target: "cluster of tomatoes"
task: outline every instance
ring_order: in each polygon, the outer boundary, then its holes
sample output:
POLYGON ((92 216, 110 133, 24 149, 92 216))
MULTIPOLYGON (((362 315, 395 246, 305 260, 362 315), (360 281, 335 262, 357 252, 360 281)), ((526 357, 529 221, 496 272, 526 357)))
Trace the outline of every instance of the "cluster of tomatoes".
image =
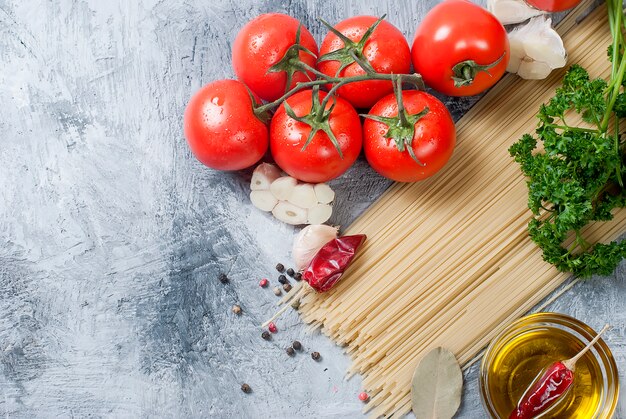
POLYGON ((246 24, 238 34, 233 44, 232 63, 238 80, 219 80, 205 86, 190 100, 185 113, 185 135, 194 154, 205 165, 218 170, 240 170, 254 165, 270 150, 274 161, 290 176, 309 183, 325 182, 341 175, 353 164, 363 150, 368 163, 380 174, 393 180, 406 182, 424 179, 439 171, 451 156, 455 143, 454 123, 445 105, 433 96, 420 90, 403 90, 403 83, 418 85, 423 82, 441 93, 457 96, 475 95, 492 86, 504 73, 508 62, 509 46, 505 30, 495 17, 484 9, 465 0, 446 0, 430 11, 418 28, 411 48, 401 32, 389 22, 369 16, 359 16, 346 19, 333 27, 322 21, 330 29, 319 49, 311 33, 295 18, 275 13, 261 15, 246 24), (356 109, 366 111, 360 116, 356 109))

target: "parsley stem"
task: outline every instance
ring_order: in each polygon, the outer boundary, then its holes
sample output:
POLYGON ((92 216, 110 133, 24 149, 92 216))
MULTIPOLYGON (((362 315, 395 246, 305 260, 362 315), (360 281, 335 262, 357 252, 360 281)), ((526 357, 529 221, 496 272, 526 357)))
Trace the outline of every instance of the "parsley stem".
POLYGON ((592 129, 580 127, 574 127, 563 125, 550 124, 546 124, 546 125, 556 129, 566 130, 578 132, 592 133, 597 134, 599 130, 595 129, 592 129))

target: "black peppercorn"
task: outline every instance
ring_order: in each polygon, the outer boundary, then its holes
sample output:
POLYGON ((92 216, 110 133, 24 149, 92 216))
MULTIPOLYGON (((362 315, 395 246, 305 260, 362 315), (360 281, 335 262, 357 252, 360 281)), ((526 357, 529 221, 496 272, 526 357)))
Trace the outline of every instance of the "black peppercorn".
POLYGON ((292 287, 289 283, 287 283, 283 285, 283 287, 284 291, 288 293, 289 292, 291 291, 292 287))
POLYGON ((271 338, 271 334, 267 331, 263 331, 261 337, 265 340, 270 340, 271 338))
POLYGON ((302 349, 302 344, 298 341, 297 340, 292 343, 292 345, 293 349, 298 350, 298 351, 302 349))
POLYGON ((286 348, 286 353, 290 356, 294 356, 295 354, 294 348, 290 347, 286 348))
POLYGON ((229 282, 229 280, 226 274, 225 273, 221 273, 218 278, 221 283, 224 284, 225 284, 229 282))
POLYGON ((301 281, 302 279, 302 273, 298 272, 294 275, 294 279, 297 281, 301 281))
POLYGON ((285 275, 280 275, 278 279, 279 283, 284 284, 282 285, 289 283, 289 282, 285 275))
POLYGON ((288 268, 286 272, 288 276, 294 277, 295 273, 295 272, 292 268, 288 268))
POLYGON ((276 266, 276 270, 281 273, 284 272, 285 269, 283 264, 279 263, 276 266))
POLYGON ((249 393, 253 390, 251 388, 248 384, 244 383, 243 385, 242 383, 241 390, 245 393, 249 393))
POLYGON ((312 352, 311 355, 312 359, 316 361, 318 361, 321 357, 320 353, 318 352, 312 352))

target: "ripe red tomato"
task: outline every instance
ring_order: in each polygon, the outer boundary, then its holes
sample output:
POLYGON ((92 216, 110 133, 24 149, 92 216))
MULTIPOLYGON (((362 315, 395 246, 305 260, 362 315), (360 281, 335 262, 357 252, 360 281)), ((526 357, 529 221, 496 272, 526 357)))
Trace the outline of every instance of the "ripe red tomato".
POLYGON ((252 99, 249 92, 243 83, 233 80, 219 80, 206 85, 193 96, 187 106, 184 117, 184 132, 189 145, 193 153, 199 161, 211 168, 219 170, 239 170, 251 166, 260 160, 266 152, 268 147, 268 127, 254 115, 252 99))
MULTIPOLYGON (((409 153, 408 144, 404 143, 405 150, 400 152, 394 138, 386 137, 396 132, 389 132, 389 128, 386 124, 367 118, 364 124, 364 149, 366 158, 372 168, 385 177, 400 182, 412 182, 422 180, 435 174, 447 163, 453 152, 456 138, 454 122, 445 105, 433 96, 422 91, 407 90, 402 93, 404 107, 408 115, 416 115, 428 108, 427 112, 414 124, 411 147, 416 158, 420 161, 422 165, 418 164, 409 153)), ((398 105, 394 94, 389 94, 374 105, 369 114, 376 117, 391 118, 398 116, 398 105)))
POLYGON ((415 71, 421 74, 426 84, 439 92, 452 96, 469 96, 479 94, 495 84, 505 73, 510 56, 510 50, 507 34, 501 23, 485 9, 466 0, 446 0, 433 8, 425 17, 417 29, 412 48, 412 60, 415 71), (457 77, 462 86, 456 86, 453 77, 457 77))
MULTIPOLYGON (((292 48, 296 41, 296 37, 300 22, 296 19, 287 15, 278 13, 271 13, 258 16, 246 24, 238 33, 233 44, 232 53, 232 62, 235 73, 239 79, 261 98, 268 101, 273 101, 285 94, 288 77, 287 71, 269 72, 270 68, 281 61, 288 52, 310 66, 315 67, 318 51, 316 41, 306 27, 301 26, 300 33, 300 44, 315 55, 292 48)), ((296 83, 315 79, 315 75, 309 71, 308 75, 301 71, 294 72, 289 88, 294 87, 296 83)))
MULTIPOLYGON (((378 20, 374 16, 357 16, 346 19, 333 27, 353 42, 351 45, 346 45, 336 34, 329 32, 321 44, 318 70, 329 76, 335 77, 342 65, 340 61, 336 60, 324 61, 323 56, 329 53, 338 51, 347 47, 346 53, 348 57, 350 50, 368 62, 376 72, 402 74, 410 72, 410 51, 408 43, 402 34, 395 26, 384 20, 380 23, 363 45, 358 44, 368 29, 378 20)), ((350 83, 338 89, 338 95, 344 98, 357 108, 369 108, 380 98, 393 91, 393 84, 389 81, 372 80, 350 83)), ((338 73, 339 77, 350 77, 366 74, 359 64, 353 62, 338 73)))
MULTIPOLYGON (((359 117, 354 108, 346 101, 336 96, 336 104, 327 118, 331 131, 335 136, 343 156, 343 159, 327 134, 321 130, 316 132, 308 146, 302 150, 312 130, 311 126, 294 119, 287 114, 284 103, 280 106, 272 119, 270 130, 270 148, 276 163, 287 173, 291 176, 305 182, 314 183, 326 182, 343 174, 356 160, 360 153, 362 144, 362 130, 359 117)), ((314 98, 311 90, 306 90, 298 93, 286 100, 297 117, 305 117, 310 114, 314 98)), ((324 110, 328 112, 334 101, 330 100, 324 110)), ((326 92, 319 92, 320 101, 326 96, 326 92)))

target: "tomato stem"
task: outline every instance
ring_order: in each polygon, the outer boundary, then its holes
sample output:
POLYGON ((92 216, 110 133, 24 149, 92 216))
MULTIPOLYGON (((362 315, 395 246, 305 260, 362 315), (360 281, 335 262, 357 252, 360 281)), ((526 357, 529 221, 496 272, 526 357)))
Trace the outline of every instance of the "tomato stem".
MULTIPOLYGON (((338 88, 344 85, 351 83, 370 80, 384 80, 393 81, 397 75, 384 73, 375 73, 349 77, 328 77, 322 80, 320 79, 307 82, 300 82, 293 88, 278 99, 260 106, 255 109, 256 114, 262 113, 272 109, 278 106, 283 102, 294 94, 304 89, 311 88, 315 86, 322 86, 330 83, 334 85, 329 92, 335 93, 338 88)), ((421 75, 415 73, 413 74, 401 74, 405 81, 410 83, 420 90, 425 89, 421 75)))
POLYGON ((452 68, 453 72, 452 79, 456 88, 472 85, 477 74, 481 72, 484 72, 492 76, 489 70, 498 65, 504 57, 506 53, 505 51, 497 60, 490 64, 486 65, 482 65, 473 60, 466 60, 458 63, 452 68))

